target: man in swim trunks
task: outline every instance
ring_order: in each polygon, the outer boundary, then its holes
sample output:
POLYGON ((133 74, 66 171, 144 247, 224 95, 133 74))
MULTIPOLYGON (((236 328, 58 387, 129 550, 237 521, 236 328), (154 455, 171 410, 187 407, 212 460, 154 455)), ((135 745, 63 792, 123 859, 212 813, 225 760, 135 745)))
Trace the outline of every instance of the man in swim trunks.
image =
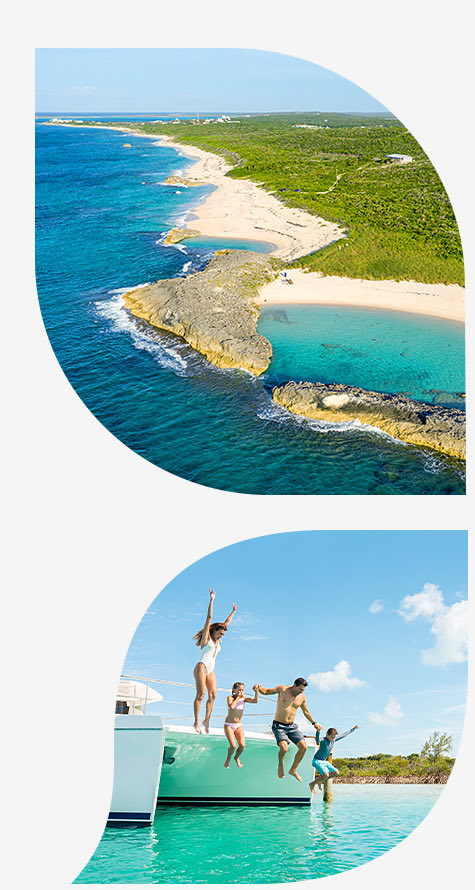
POLYGON ((321 730, 321 726, 315 722, 308 709, 304 692, 308 684, 306 680, 300 677, 294 681, 292 686, 281 685, 267 689, 258 684, 254 685, 255 690, 263 695, 270 695, 277 694, 278 698, 272 729, 279 748, 278 761, 278 778, 284 778, 284 759, 288 750, 289 742, 294 743, 297 747, 297 752, 288 774, 293 776, 299 781, 303 781, 297 772, 297 768, 304 756, 307 749, 307 745, 303 734, 295 721, 296 712, 300 708, 306 718, 317 730, 321 730))

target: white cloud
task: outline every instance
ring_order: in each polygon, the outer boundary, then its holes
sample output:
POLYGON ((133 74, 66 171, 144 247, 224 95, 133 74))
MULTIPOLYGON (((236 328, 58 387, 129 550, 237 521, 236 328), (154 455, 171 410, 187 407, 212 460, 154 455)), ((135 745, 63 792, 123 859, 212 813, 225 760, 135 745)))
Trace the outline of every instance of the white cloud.
POLYGON ((460 663, 467 660, 468 640, 468 601, 464 600, 455 603, 450 607, 445 605, 443 594, 438 586, 427 582, 419 593, 406 596, 401 600, 399 613, 408 623, 418 618, 423 618, 431 623, 430 631, 436 638, 435 644, 432 648, 421 651, 421 661, 427 665, 444 667, 452 663, 460 663))
POLYGON ((466 703, 461 703, 463 704, 458 704, 443 708, 443 713, 453 713, 464 712, 466 708, 466 703))
POLYGON ((394 696, 390 695, 382 713, 375 713, 373 712, 369 713, 369 720, 374 723, 380 725, 395 726, 404 717, 401 706, 394 696))
POLYGON ((75 96, 86 96, 97 95, 100 91, 98 87, 86 85, 85 86, 75 85, 69 89, 69 94, 75 96))
POLYGON ((421 652, 422 661, 427 665, 444 666, 451 663, 460 663, 467 660, 468 646, 468 600, 451 605, 442 615, 437 616, 431 629, 436 638, 436 642, 433 648, 421 652))
POLYGON ((343 688, 354 689, 367 686, 367 683, 355 677, 351 677, 351 668, 348 661, 343 660, 334 666, 333 671, 315 673, 311 674, 308 679, 309 684, 312 684, 324 692, 332 692, 343 688))
POLYGON ((252 612, 240 611, 234 618, 230 626, 229 632, 243 641, 257 641, 267 639, 267 636, 260 634, 256 632, 259 621, 252 612))
POLYGON ((371 604, 369 608, 369 612, 373 614, 376 614, 382 611, 384 607, 383 602, 383 601, 379 599, 375 599, 371 604))
POLYGON ((425 583, 421 592, 404 597, 400 604, 399 614, 408 622, 414 620, 420 616, 429 620, 433 618, 444 609, 444 600, 442 592, 438 586, 431 583, 425 583))

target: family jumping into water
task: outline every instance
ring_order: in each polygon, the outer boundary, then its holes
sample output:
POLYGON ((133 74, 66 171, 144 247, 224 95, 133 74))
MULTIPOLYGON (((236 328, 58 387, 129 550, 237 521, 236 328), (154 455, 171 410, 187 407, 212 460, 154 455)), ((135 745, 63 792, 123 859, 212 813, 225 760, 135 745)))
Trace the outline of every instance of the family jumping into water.
MULTIPOLYGON (((357 729, 358 725, 339 735, 335 728, 329 728, 324 738, 320 741, 321 725, 314 720, 308 708, 305 696, 305 690, 309 683, 299 676, 291 685, 278 685, 267 689, 257 682, 253 687, 254 697, 246 697, 244 682, 235 682, 227 699, 228 711, 224 724, 224 732, 229 744, 227 755, 224 765, 228 769, 233 755, 237 766, 242 767, 241 756, 245 748, 245 738, 242 722, 244 703, 257 703, 260 695, 278 695, 272 728, 278 747, 278 777, 285 778, 284 762, 290 742, 297 746, 297 750, 289 772, 299 783, 303 780, 296 770, 308 750, 306 740, 295 719, 299 708, 316 730, 315 741, 318 747, 312 761, 316 777, 309 785, 312 793, 330 778, 340 773, 328 760, 335 742, 347 736, 357 729)), ((220 642, 238 608, 235 602, 229 616, 222 622, 212 623, 213 605, 216 593, 209 587, 210 598, 204 627, 194 635, 195 644, 201 648, 201 656, 194 669, 196 692, 194 703, 194 728, 196 732, 203 733, 199 721, 201 704, 206 690, 208 694, 205 710, 205 717, 202 723, 206 733, 209 733, 209 725, 217 689, 215 666, 216 657, 221 648, 220 642)))

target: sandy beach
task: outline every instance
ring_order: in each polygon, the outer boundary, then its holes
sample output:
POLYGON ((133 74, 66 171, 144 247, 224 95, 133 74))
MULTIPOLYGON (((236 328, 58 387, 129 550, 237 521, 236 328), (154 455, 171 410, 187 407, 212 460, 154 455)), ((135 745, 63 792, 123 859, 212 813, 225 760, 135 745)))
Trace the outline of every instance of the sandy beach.
POLYGON ((344 236, 343 230, 335 224, 297 209, 287 207, 275 197, 250 180, 237 180, 226 178, 225 174, 233 168, 221 157, 191 146, 178 144, 168 136, 160 137, 160 143, 172 145, 191 158, 196 158, 195 164, 183 174, 185 180, 203 182, 215 186, 217 190, 207 197, 203 203, 193 210, 192 227, 205 236, 264 241, 275 245, 270 254, 288 262, 322 248, 344 236))
MULTIPOLYGON (((271 255, 288 262, 322 248, 343 237, 344 231, 337 225, 297 209, 287 207, 275 197, 250 180, 235 180, 226 178, 225 174, 232 168, 219 156, 190 145, 182 145, 166 134, 149 134, 123 127, 94 124, 95 128, 116 130, 124 133, 153 139, 156 145, 170 145, 187 157, 195 160, 193 166, 183 171, 175 171, 192 186, 196 183, 213 185, 217 188, 203 203, 193 209, 190 224, 183 227, 199 231, 204 236, 261 241, 273 244, 271 255)), ((71 126, 63 123, 54 125, 71 126)))
MULTIPOLYGON (((152 135, 118 126, 106 127, 96 124, 95 126, 153 139, 157 145, 170 145, 185 156, 196 160, 191 168, 175 172, 191 185, 205 183, 215 186, 216 190, 197 207, 193 208, 187 228, 197 230, 204 236, 264 241, 274 245, 271 255, 289 262, 326 246, 344 236, 343 230, 335 224, 297 209, 288 208, 274 196, 250 180, 234 180, 224 176, 232 167, 221 157, 193 146, 181 144, 166 134, 152 135)), ((464 288, 458 285, 430 284, 412 281, 380 280, 366 280, 310 273, 297 269, 289 271, 293 286, 283 283, 280 278, 265 286, 260 295, 259 303, 305 303, 367 307, 428 315, 464 323, 464 288)))
POLYGON ((294 284, 285 284, 280 278, 263 287, 259 299, 260 304, 303 304, 340 305, 375 308, 427 315, 464 323, 464 288, 458 285, 428 284, 411 281, 379 280, 374 281, 333 276, 324 276, 319 273, 307 273, 299 269, 289 270, 288 275, 294 284))
MULTIPOLYGON (((161 144, 171 144, 188 156, 197 159, 195 164, 183 174, 188 181, 208 182, 218 188, 194 211, 193 228, 199 230, 203 235, 269 241, 277 246, 270 254, 288 262, 317 250, 342 237, 344 233, 337 225, 298 210, 287 208, 277 199, 249 180, 233 180, 225 177, 225 173, 232 168, 220 157, 194 147, 181 145, 166 136, 160 138, 161 144)), ((465 323, 464 288, 458 285, 430 284, 411 281, 381 280, 376 281, 308 273, 296 268, 288 273, 294 285, 290 286, 278 279, 263 288, 258 303, 306 303, 368 307, 433 316, 465 323)))

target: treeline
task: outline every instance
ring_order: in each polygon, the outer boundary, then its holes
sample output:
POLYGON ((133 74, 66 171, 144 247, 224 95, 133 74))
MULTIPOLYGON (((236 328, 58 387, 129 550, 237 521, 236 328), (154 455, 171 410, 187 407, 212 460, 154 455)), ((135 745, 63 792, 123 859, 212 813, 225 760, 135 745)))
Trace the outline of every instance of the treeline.
POLYGON ((355 779, 369 777, 404 777, 424 780, 431 777, 436 781, 444 780, 450 775, 455 759, 441 755, 431 758, 415 753, 406 756, 400 755, 394 756, 381 753, 364 757, 348 758, 333 758, 333 764, 339 770, 341 779, 355 779))
POLYGON ((414 138, 398 120, 389 116, 315 114, 241 117, 238 123, 195 124, 191 122, 156 124, 134 122, 133 127, 148 133, 165 133, 178 140, 221 155, 234 167, 227 175, 233 178, 248 178, 261 184, 288 206, 297 207, 341 225, 347 233, 347 238, 300 260, 299 265, 326 273, 376 279, 390 278, 463 284, 463 259, 459 232, 448 196, 430 160, 414 138), (408 164, 389 162, 386 156, 394 153, 409 155, 414 159, 408 164))
POLYGON ((287 206, 299 208, 338 224, 345 230, 346 238, 297 261, 300 266, 328 274, 375 279, 399 279, 464 284, 462 247, 457 225, 448 196, 430 160, 408 130, 392 115, 322 113, 274 114, 239 118, 239 123, 173 123, 125 122, 131 128, 147 133, 170 135, 180 143, 190 144, 223 156, 234 168, 226 175, 232 178, 247 178, 261 184, 287 206), (389 154, 410 155, 413 160, 406 164, 388 161, 389 154))

